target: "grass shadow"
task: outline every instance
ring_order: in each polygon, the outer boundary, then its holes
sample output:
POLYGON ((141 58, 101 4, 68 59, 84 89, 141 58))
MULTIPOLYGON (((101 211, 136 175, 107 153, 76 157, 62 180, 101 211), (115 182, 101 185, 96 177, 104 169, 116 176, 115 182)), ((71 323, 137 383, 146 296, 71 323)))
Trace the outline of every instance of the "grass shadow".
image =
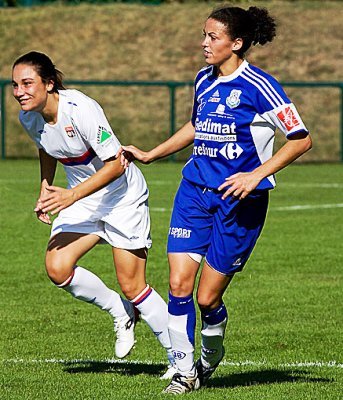
POLYGON ((266 370, 254 371, 230 374, 224 377, 214 377, 209 380, 207 387, 216 388, 231 388, 245 386, 249 386, 269 384, 282 383, 289 382, 294 383, 299 382, 322 383, 330 383, 334 381, 330 379, 313 377, 311 372, 302 370, 290 370, 268 369, 266 370))
MULTIPOLYGON (((233 388, 238 387, 260 385, 284 383, 295 383, 299 382, 316 383, 332 383, 333 379, 314 377, 312 373, 304 370, 282 369, 264 369, 266 370, 244 372, 229 374, 225 376, 213 377, 210 379, 206 387, 211 388, 233 388)), ((154 375, 158 376, 166 371, 166 365, 162 363, 156 364, 146 363, 142 362, 136 363, 117 360, 102 361, 84 360, 65 362, 64 371, 71 374, 84 373, 112 373, 132 376, 141 374, 154 375)))
POLYGON ((76 361, 66 362, 65 365, 64 371, 71 374, 82 373, 115 373, 125 375, 137 375, 142 374, 155 375, 159 375, 165 372, 167 368, 167 365, 162 363, 158 364, 154 364, 141 362, 140 363, 124 362, 119 360, 107 361, 96 361, 88 360, 82 361, 76 361))

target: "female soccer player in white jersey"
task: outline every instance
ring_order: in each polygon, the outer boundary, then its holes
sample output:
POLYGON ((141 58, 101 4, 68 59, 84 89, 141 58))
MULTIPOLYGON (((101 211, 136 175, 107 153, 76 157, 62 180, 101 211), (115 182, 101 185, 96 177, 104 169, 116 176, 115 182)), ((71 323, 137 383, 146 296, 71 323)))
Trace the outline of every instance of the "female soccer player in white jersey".
POLYGON ((174 355, 178 369, 165 392, 175 394, 188 392, 196 389, 207 381, 224 356, 223 340, 228 317, 222 297, 235 273, 242 270, 255 245, 264 224, 268 202, 268 191, 275 186, 274 174, 288 165, 312 147, 311 138, 297 111, 279 84, 273 77, 247 62, 243 56, 251 45, 259 44, 263 45, 275 37, 275 22, 266 9, 251 7, 247 10, 237 7, 222 7, 212 12, 204 24, 203 52, 207 65, 196 75, 193 114, 191 120, 165 142, 150 151, 145 152, 133 146, 123 146, 129 160, 132 156, 145 164, 174 153, 193 143, 193 153, 183 169, 183 178, 176 196, 170 225, 168 243, 168 257, 170 266, 169 331, 174 355), (202 326, 201 358, 194 363, 194 340, 196 315, 193 296, 196 275, 203 256, 205 259, 197 290, 197 301, 201 312, 202 326), (288 140, 280 150, 272 154, 275 129, 280 128, 288 140))
POLYGON ((52 223, 51 235, 46 254, 46 269, 49 277, 56 286, 62 288, 76 298, 95 305, 112 314, 116 334, 115 355, 121 359, 129 353, 134 344, 135 307, 158 338, 162 346, 167 350, 168 358, 172 364, 171 347, 167 327, 168 313, 166 304, 159 294, 146 284, 145 276, 147 249, 151 246, 148 201, 148 190, 143 176, 137 167, 133 165, 125 171, 116 155, 121 146, 109 124, 101 107, 92 99, 77 90, 64 90, 61 72, 56 69, 49 57, 39 52, 30 52, 15 60, 12 72, 13 94, 21 107, 19 120, 39 149, 41 172, 41 184, 39 197, 35 209, 38 219, 44 223, 51 224, 49 213, 59 215, 52 223), (99 242, 108 242, 112 247, 113 257, 119 284, 128 301, 121 298, 119 294, 108 288, 100 278, 76 262, 99 242), (68 189, 52 186, 58 160, 63 165, 68 181, 68 189))

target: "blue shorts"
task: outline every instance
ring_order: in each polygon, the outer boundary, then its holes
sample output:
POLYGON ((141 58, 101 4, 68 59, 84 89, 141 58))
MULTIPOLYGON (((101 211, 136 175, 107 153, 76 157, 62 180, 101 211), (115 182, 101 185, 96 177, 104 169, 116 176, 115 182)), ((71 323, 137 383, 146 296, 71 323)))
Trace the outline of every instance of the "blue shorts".
POLYGON ((220 199, 223 193, 210 189, 202 188, 183 179, 176 195, 170 224, 167 249, 168 253, 195 253, 205 257, 208 264, 221 274, 229 275, 242 270, 254 247, 263 227, 267 211, 269 195, 267 191, 255 191, 242 201, 229 197, 224 200, 220 199))

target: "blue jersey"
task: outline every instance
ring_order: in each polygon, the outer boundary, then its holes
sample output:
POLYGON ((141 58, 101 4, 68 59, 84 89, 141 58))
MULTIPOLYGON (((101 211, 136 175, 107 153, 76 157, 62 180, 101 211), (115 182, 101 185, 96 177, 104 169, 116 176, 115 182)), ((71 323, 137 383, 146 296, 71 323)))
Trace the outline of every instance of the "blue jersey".
MULTIPOLYGON (((239 172, 250 172, 272 157, 275 132, 276 128, 280 129, 288 138, 295 133, 308 132, 293 104, 289 99, 278 82, 271 76, 244 60, 237 70, 231 75, 218 77, 214 66, 209 66, 200 70, 195 80, 195 92, 192 119, 195 130, 195 136, 193 153, 183 169, 183 177, 191 182, 204 187, 216 189, 224 182, 227 177, 239 172)), ((275 180, 273 176, 269 176, 261 181, 256 189, 272 189, 275 185, 275 180)))

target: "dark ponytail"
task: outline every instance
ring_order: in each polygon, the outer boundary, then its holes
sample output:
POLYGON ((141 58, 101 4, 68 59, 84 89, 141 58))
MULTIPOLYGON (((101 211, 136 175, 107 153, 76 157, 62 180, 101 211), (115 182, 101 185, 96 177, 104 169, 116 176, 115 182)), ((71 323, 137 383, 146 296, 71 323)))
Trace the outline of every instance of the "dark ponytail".
POLYGON ((239 7, 231 7, 225 6, 214 10, 209 16, 208 18, 214 19, 222 23, 226 28, 228 36, 233 40, 239 38, 243 40, 242 48, 237 52, 238 56, 243 57, 245 52, 253 45, 259 44, 263 45, 268 42, 273 40, 276 34, 276 23, 265 8, 251 7, 247 10, 245 10, 239 7))
POLYGON ((17 65, 21 64, 30 65, 35 68, 36 72, 41 78, 44 83, 48 83, 52 81, 54 84, 53 88, 51 92, 58 92, 59 89, 65 89, 63 82, 63 73, 57 69, 48 56, 44 54, 34 51, 25 54, 18 58, 14 63, 12 69, 17 65))
POLYGON ((276 35, 276 24, 273 18, 269 14, 266 8, 259 8, 252 5, 247 11, 255 25, 254 30, 254 36, 252 42, 253 45, 259 44, 262 45, 266 44, 267 42, 271 42, 276 35))

